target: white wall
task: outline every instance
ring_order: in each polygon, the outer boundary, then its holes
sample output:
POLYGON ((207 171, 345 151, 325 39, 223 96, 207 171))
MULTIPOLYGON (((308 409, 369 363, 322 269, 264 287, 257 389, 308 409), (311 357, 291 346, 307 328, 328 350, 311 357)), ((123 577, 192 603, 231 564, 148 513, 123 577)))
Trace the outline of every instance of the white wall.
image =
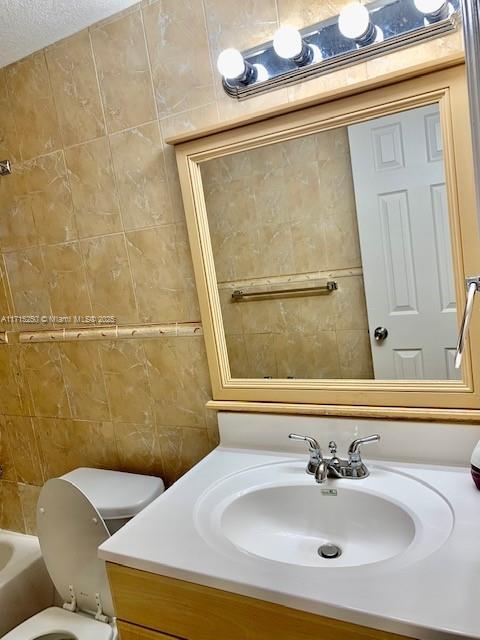
POLYGON ((315 437, 327 455, 329 440, 336 440, 338 447, 338 456, 344 457, 350 442, 355 438, 376 433, 380 434, 381 439, 379 443, 364 446, 364 457, 403 461, 466 466, 470 464, 470 457, 475 445, 480 439, 480 426, 419 422, 375 420, 325 417, 222 412, 218 414, 220 434, 220 442, 222 446, 287 451, 306 451, 306 444, 294 442, 288 439, 288 433, 294 432, 315 437))

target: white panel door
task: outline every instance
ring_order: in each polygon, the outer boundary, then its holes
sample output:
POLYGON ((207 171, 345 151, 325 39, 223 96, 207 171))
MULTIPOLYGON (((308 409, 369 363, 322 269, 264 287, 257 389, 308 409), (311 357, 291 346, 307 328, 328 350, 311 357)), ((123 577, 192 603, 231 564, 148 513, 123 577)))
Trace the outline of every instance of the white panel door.
POLYGON ((459 376, 451 364, 457 337, 456 305, 443 159, 442 137, 438 105, 431 105, 380 118, 348 128, 372 352, 376 379, 449 379, 459 376), (376 341, 375 328, 386 328, 389 334, 384 340, 376 341))

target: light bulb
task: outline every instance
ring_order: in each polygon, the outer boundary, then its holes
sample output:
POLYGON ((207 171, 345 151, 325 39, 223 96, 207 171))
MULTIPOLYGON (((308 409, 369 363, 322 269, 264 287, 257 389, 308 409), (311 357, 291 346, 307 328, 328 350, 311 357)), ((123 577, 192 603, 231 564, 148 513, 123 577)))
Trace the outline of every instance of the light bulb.
POLYGON ((370 23, 370 18, 368 10, 366 7, 358 2, 353 2, 345 6, 344 6, 339 15, 338 24, 339 29, 343 36, 347 38, 356 40, 365 35, 368 30, 370 23))
POLYGON ((292 26, 284 26, 277 30, 274 36, 273 45, 276 54, 280 57, 286 59, 292 59, 301 55, 303 48, 303 41, 300 32, 292 26))
POLYGON ((422 13, 427 15, 436 13, 440 11, 444 8, 446 3, 445 0, 414 0, 415 7, 422 13))
POLYGON ((269 76, 268 72, 265 66, 257 63, 253 65, 256 76, 255 79, 260 82, 262 82, 268 80, 269 76))
POLYGON ((246 68, 245 60, 239 50, 232 48, 227 48, 220 53, 217 60, 217 69, 224 78, 228 80, 233 80, 241 77, 245 74, 246 68))

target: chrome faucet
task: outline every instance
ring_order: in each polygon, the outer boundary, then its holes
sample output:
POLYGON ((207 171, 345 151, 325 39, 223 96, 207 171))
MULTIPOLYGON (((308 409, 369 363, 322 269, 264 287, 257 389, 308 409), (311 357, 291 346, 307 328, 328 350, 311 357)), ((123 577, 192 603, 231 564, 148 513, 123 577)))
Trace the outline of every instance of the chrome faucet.
POLYGON ((367 477, 370 474, 368 469, 361 459, 360 448, 363 444, 366 444, 379 441, 381 436, 377 434, 356 439, 351 443, 348 449, 348 459, 343 459, 336 457, 337 445, 333 440, 329 444, 329 448, 332 458, 324 458, 321 448, 317 440, 313 437, 291 433, 288 437, 291 439, 305 441, 309 446, 309 453, 310 455, 306 470, 307 473, 315 476, 316 482, 320 484, 325 482, 327 478, 337 478, 360 479, 367 477))
POLYGON ((351 443, 348 449, 348 457, 347 466, 352 474, 347 477, 356 478, 364 478, 368 476, 369 472, 366 466, 361 459, 360 450, 361 445, 380 441, 380 435, 377 434, 356 439, 351 443))
POLYGON ((323 455, 320 446, 318 442, 315 438, 308 436, 291 433, 288 437, 293 440, 297 440, 304 441, 308 444, 309 448, 309 459, 306 470, 307 474, 315 475, 316 471, 323 460, 323 455))
POLYGON ((319 463, 316 469, 315 474, 315 481, 319 484, 324 483, 328 477, 329 471, 329 465, 328 460, 324 459, 319 463))

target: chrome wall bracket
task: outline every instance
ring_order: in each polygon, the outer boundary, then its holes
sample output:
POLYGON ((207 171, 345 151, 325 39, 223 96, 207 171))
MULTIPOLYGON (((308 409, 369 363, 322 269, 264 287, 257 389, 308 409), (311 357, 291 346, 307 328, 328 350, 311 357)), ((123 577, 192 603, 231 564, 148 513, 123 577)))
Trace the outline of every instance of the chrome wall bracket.
POLYGON ((480 292, 480 276, 470 276, 472 277, 468 277, 465 279, 467 292, 470 286, 470 285, 475 284, 477 292, 480 292))
POLYGON ((11 164, 9 160, 3 160, 5 161, 0 161, 0 176, 3 176, 11 174, 11 164))
POLYGON ((298 64, 295 59, 285 59, 276 54, 272 40, 242 52, 246 67, 256 70, 250 76, 248 82, 241 78, 231 80, 224 78, 223 85, 225 92, 234 99, 243 100, 265 92, 320 76, 418 43, 444 35, 457 29, 460 22, 460 0, 451 0, 445 3, 447 10, 428 17, 417 9, 413 0, 376 0, 365 5, 369 12, 370 24, 376 34, 376 38, 365 40, 348 38, 341 33, 338 23, 338 15, 300 30, 303 43, 314 53, 307 63, 298 64))

